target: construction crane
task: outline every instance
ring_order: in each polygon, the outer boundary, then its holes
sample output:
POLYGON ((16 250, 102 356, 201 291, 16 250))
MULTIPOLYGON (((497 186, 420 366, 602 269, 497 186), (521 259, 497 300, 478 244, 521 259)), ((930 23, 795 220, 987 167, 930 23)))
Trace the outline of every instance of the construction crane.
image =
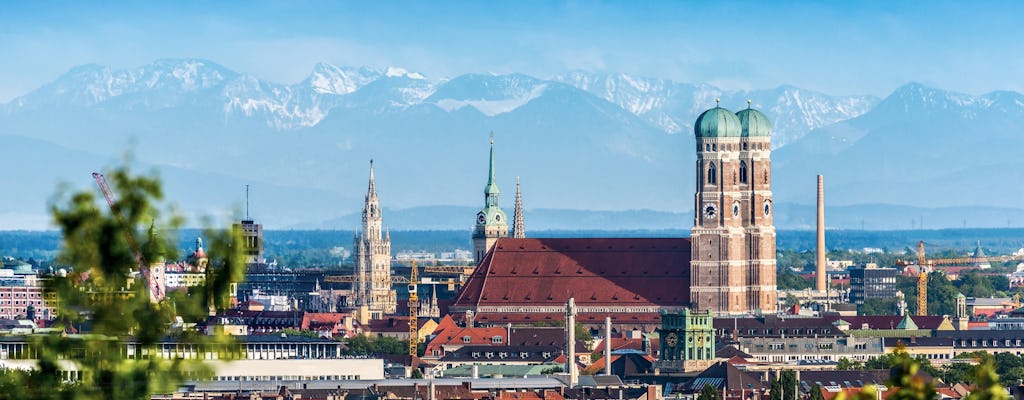
POLYGON ((148 264, 146 261, 134 236, 134 227, 129 224, 120 211, 115 205, 116 201, 112 190, 103 174, 93 171, 92 176, 97 183, 107 202, 111 212, 119 221, 124 229, 125 238, 135 258, 140 273, 143 277, 149 290, 151 302, 158 302, 163 299, 163 294, 156 283, 151 277, 148 264))
POLYGON ((418 332, 418 309, 419 305, 417 285, 418 284, 417 267, 415 261, 412 261, 411 270, 408 287, 409 295, 408 303, 409 311, 409 336, 408 343, 410 356, 414 358, 417 354, 419 341, 418 332))
MULTIPOLYGON (((424 277, 418 282, 419 284, 440 285, 447 285, 449 289, 454 290, 455 285, 460 285, 463 283, 453 279, 435 280, 428 277, 424 277)), ((324 282, 345 283, 353 283, 359 281, 359 275, 329 275, 324 277, 324 282)), ((408 284, 411 282, 408 277, 400 276, 392 276, 391 279, 392 284, 408 284)), ((379 279, 380 283, 384 281, 384 279, 379 279)))
MULTIPOLYGON (((919 269, 917 286, 918 292, 917 300, 918 310, 918 315, 927 315, 927 294, 928 272, 938 265, 971 264, 989 262, 1003 262, 1024 259, 1024 255, 997 256, 993 257, 961 257, 947 258, 927 259, 925 251, 925 241, 919 241, 917 248, 917 264, 919 269)), ((904 262, 899 264, 906 265, 904 262)))

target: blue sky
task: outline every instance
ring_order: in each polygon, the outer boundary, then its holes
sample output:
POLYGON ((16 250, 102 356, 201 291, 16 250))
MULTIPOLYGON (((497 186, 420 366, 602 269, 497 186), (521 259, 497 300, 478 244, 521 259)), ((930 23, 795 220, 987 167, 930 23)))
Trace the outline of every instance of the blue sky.
POLYGON ((340 65, 399 66, 437 78, 469 72, 521 72, 545 78, 571 70, 621 72, 691 82, 707 82, 730 89, 766 88, 786 84, 837 94, 871 94, 884 96, 906 82, 915 81, 942 88, 976 94, 1001 89, 1024 91, 1024 32, 1019 23, 1024 7, 1021 2, 799 2, 651 1, 647 2, 541 1, 489 2, 362 2, 278 1, 218 2, 180 1, 172 2, 44 2, 0 2, 0 102, 5 102, 52 80, 75 65, 97 63, 121 68, 139 66, 160 58, 200 57, 280 83, 302 81, 317 61, 340 65))

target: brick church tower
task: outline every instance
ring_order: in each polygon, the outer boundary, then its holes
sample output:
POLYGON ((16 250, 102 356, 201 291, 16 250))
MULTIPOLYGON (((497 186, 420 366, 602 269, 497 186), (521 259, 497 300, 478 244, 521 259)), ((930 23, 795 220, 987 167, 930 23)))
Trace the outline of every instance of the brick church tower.
POLYGON ((717 106, 701 114, 694 125, 697 158, 694 226, 691 232, 690 296, 692 309, 710 311, 718 315, 730 315, 774 313, 777 307, 775 256, 776 235, 772 219, 773 208, 771 188, 770 141, 771 125, 766 116, 750 107, 748 101, 748 108, 736 113, 717 106))

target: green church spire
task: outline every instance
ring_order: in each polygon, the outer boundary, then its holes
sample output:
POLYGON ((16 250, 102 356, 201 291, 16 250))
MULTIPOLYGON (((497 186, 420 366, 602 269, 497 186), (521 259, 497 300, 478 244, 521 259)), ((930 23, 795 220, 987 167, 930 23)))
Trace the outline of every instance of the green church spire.
POLYGON ((494 156, 494 135, 491 131, 490 147, 489 170, 489 176, 487 184, 484 191, 486 203, 489 206, 498 206, 498 196, 500 192, 496 183, 494 156))

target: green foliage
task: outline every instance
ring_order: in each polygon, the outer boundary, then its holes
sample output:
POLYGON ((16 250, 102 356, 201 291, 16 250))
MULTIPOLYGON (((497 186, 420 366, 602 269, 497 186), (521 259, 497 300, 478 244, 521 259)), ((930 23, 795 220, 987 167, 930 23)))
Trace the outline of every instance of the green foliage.
POLYGON ((795 374, 793 371, 787 370, 778 375, 778 379, 772 381, 770 389, 771 391, 770 396, 771 400, 797 400, 797 384, 795 374))
POLYGON ((836 369, 841 370, 862 370, 866 368, 863 363, 857 361, 853 361, 843 357, 838 360, 836 369))
POLYGON ((803 290, 809 288, 811 285, 811 280, 806 279, 786 268, 781 268, 777 270, 777 285, 780 290, 803 290))
POLYGON ((705 384, 699 393, 697 400, 719 400, 719 395, 717 390, 714 386, 709 384, 705 384))
POLYGON ((564 371, 564 369, 560 366, 555 366, 549 367, 542 370, 539 372, 543 375, 547 375, 551 374, 560 373, 564 371))
MULTIPOLYGON (((932 380, 923 376, 919 372, 923 365, 921 361, 913 358, 907 357, 905 352, 898 354, 895 350, 893 354, 897 356, 892 367, 890 377, 887 383, 887 387, 897 387, 896 391, 887 397, 891 400, 931 400, 936 398, 937 394, 932 380)), ((903 349, 898 347, 897 352, 903 349)))
POLYGON ((1000 378, 996 371, 995 367, 990 363, 984 363, 977 366, 974 371, 974 380, 975 388, 964 400, 1008 400, 1008 396, 1002 384, 1000 384, 1000 378))
POLYGON ((923 356, 919 355, 915 357, 910 356, 906 351, 905 347, 901 344, 896 347, 892 352, 875 357, 870 358, 864 365, 864 369, 890 369, 909 364, 915 364, 915 370, 920 369, 933 376, 939 376, 939 371, 931 365, 929 360, 923 356))
MULTIPOLYGON (((206 283, 190 293, 175 293, 159 303, 151 302, 148 285, 135 273, 139 266, 125 236, 130 231, 135 238, 145 238, 138 229, 150 225, 175 228, 182 221, 173 215, 162 219, 155 205, 163 196, 160 180, 150 176, 135 176, 124 166, 106 175, 118 198, 112 209, 123 218, 116 217, 91 191, 60 194, 50 208, 63 239, 57 262, 73 267, 66 276, 56 276, 45 283, 44 292, 59 316, 57 326, 89 326, 89 333, 63 335, 57 334, 32 336, 29 343, 38 361, 35 371, 1 374, 0 392, 26 399, 148 399, 152 394, 172 391, 186 378, 208 377, 211 372, 198 360, 139 357, 143 352, 156 353, 159 341, 164 338, 191 343, 204 350, 220 352, 219 357, 226 360, 236 353, 229 338, 171 328, 177 315, 187 323, 204 322, 211 308, 223 309, 227 304, 230 284, 243 278, 243 266, 238 237, 229 230, 206 230, 211 260, 206 283), (81 380, 75 385, 62 384, 59 362, 71 362, 81 374, 81 380), (128 357, 124 350, 127 341, 135 342, 136 357, 128 357)), ((158 234, 141 241, 142 258, 153 264, 163 257, 172 258, 174 246, 158 234)))
POLYGON ((288 328, 284 329, 279 332, 288 336, 292 336, 314 338, 319 338, 319 334, 317 332, 308 330, 299 330, 288 328))
POLYGON ((809 400, 824 400, 824 397, 822 393, 822 389, 821 386, 816 383, 811 386, 809 400))
POLYGON ((358 335, 345 342, 345 348, 342 354, 357 356, 368 356, 384 354, 407 354, 408 350, 408 342, 385 336, 376 336, 358 335))
POLYGON ((863 304, 858 305, 858 315, 894 315, 896 312, 896 299, 880 299, 872 298, 870 299, 865 299, 863 304))
POLYGON ((418 368, 414 368, 409 376, 413 379, 423 379, 424 377, 420 369, 418 368))

